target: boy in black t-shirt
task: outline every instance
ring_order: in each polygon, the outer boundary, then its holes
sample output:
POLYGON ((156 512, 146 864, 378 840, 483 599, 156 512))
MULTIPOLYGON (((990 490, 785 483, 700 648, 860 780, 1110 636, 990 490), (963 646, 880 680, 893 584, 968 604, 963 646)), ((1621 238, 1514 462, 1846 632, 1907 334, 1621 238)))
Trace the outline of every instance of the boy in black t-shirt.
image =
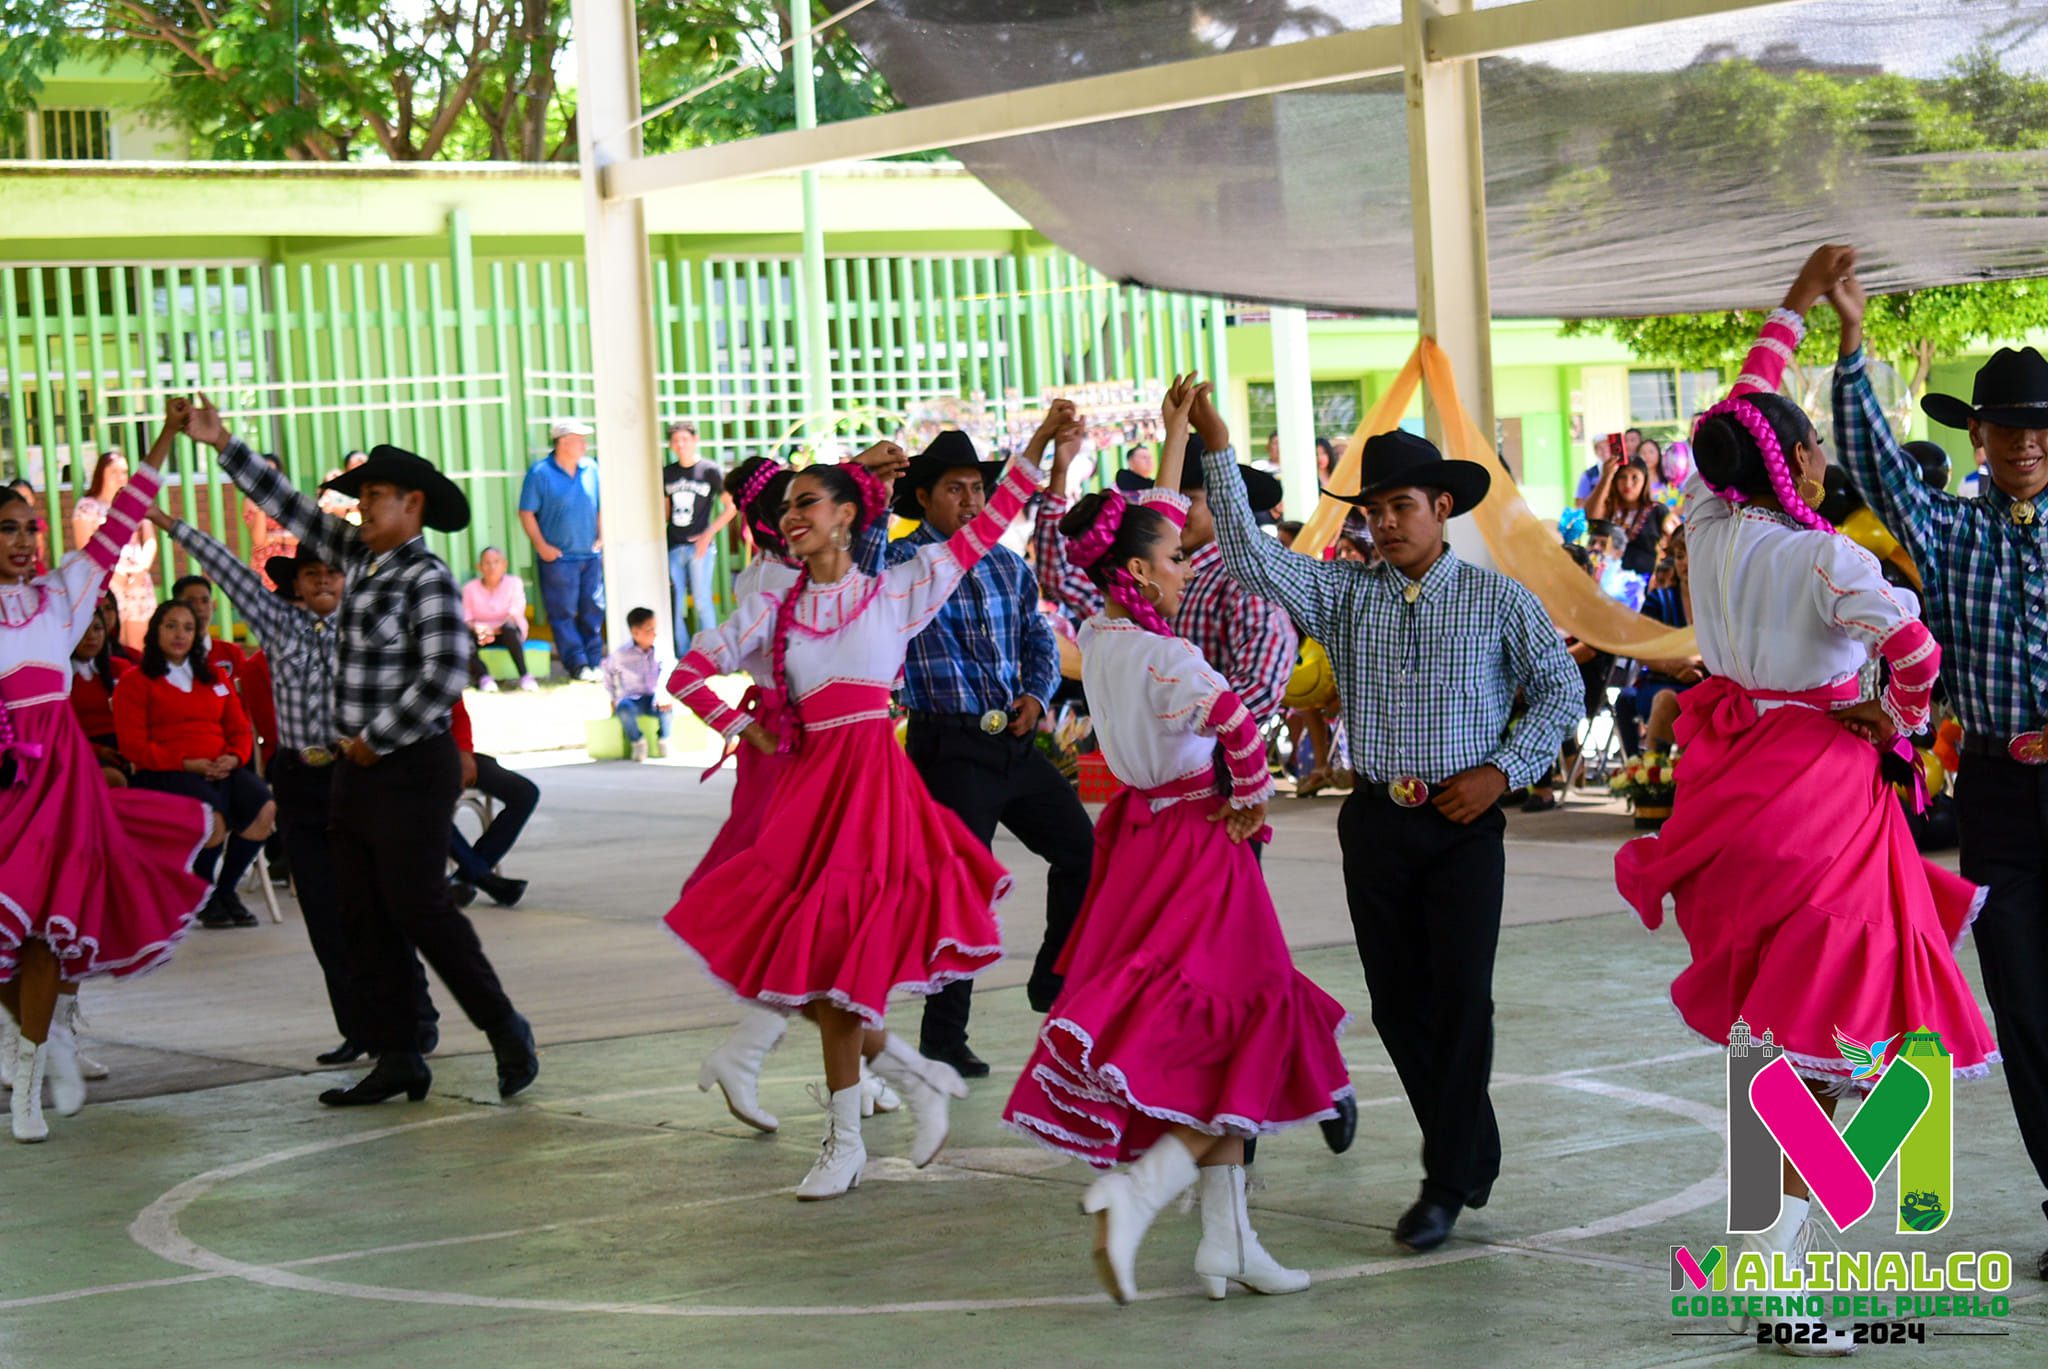
POLYGON ((716 558, 716 536, 734 516, 735 510, 719 467, 697 455, 698 437, 694 424, 678 420, 667 425, 667 441, 672 460, 663 469, 669 559, 678 657, 687 651, 689 638, 685 609, 688 600, 695 599, 697 631, 709 631, 718 622, 712 584, 716 558))

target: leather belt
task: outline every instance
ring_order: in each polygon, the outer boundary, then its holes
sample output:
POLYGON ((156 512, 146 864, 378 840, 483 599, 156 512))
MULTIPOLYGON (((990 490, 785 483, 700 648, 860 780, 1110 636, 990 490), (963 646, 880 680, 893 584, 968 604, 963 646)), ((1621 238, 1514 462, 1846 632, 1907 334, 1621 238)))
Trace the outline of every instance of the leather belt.
POLYGON ((913 723, 955 728, 990 736, 1000 735, 1009 727, 1011 719, 1007 711, 1002 709, 992 709, 980 714, 927 712, 923 710, 910 710, 909 717, 913 723))
POLYGON ((2028 766, 2040 766, 2048 763, 2048 744, 2044 744, 2043 732, 2032 732, 2009 738, 1996 735, 1967 732, 1959 749, 1965 755, 2003 759, 2028 766))

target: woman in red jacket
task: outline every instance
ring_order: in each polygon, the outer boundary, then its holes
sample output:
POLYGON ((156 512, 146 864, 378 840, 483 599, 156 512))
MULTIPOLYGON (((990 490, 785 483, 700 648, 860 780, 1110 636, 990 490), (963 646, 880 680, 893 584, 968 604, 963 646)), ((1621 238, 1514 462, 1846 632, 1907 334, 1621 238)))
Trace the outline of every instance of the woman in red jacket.
POLYGON ((103 620, 96 615, 72 652, 71 708, 111 786, 126 787, 127 765, 118 748, 117 730, 112 708, 112 691, 118 682, 132 667, 112 655, 103 620))
MULTIPOLYGON (((254 743, 251 728, 235 690, 210 667, 196 617, 187 604, 174 599, 161 603, 150 619, 141 665, 124 677, 114 689, 112 705, 121 754, 134 767, 133 786, 196 797, 221 814, 230 832, 212 897, 198 918, 203 927, 256 926, 258 921, 241 903, 235 889, 274 826, 275 806, 266 784, 248 767, 254 743)), ((194 867, 201 875, 212 875, 204 856, 194 867)))

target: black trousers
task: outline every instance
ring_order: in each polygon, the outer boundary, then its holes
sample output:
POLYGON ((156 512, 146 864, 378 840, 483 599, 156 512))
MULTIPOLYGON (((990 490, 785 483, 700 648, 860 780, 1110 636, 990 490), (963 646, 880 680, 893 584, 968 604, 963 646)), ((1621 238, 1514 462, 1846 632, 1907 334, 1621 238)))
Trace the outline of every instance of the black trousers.
MULTIPOLYGON (((971 719, 941 721, 913 716, 908 729, 907 752, 935 801, 956 813, 980 842, 991 846, 997 826, 1003 826, 1049 865, 1045 936, 1035 960, 1030 989, 1035 1000, 1047 997, 1058 986, 1054 968, 1076 920, 1089 884, 1094 827, 1074 790, 1028 738, 981 733, 971 719)), ((972 984, 962 979, 926 999, 920 1040, 925 1049, 942 1049, 966 1043, 972 984)))
POLYGON ((1501 1140, 1488 1092, 1493 1043, 1492 983, 1504 892, 1503 816, 1497 807, 1467 826, 1453 823, 1428 806, 1402 809, 1363 779, 1340 811, 1338 826, 1348 903, 1371 1002, 1371 1019, 1396 1069, 1423 1135, 1424 1197, 1474 1208, 1485 1204, 1501 1164, 1501 1140))
POLYGON ((474 788, 499 802, 501 809, 473 847, 459 830, 451 831, 451 857, 461 877, 473 883, 491 875, 506 857, 539 803, 540 788, 524 775, 507 769, 494 757, 484 753, 473 753, 477 774, 474 788))
POLYGON ((342 761, 334 769, 330 843, 351 965, 351 996, 360 1009, 363 1033, 352 1038, 371 1051, 412 1048, 417 1038, 414 948, 446 985, 473 1024, 488 1032, 505 1025, 515 1013, 468 919, 453 905, 447 874, 452 813, 461 789, 460 767, 453 738, 444 732, 392 753, 367 769, 342 761))
POLYGON ((2004 755, 1968 752, 1956 791, 1963 876, 1986 887, 1989 892, 1973 932, 2020 1135, 2041 1182, 2048 1186, 2048 767, 2022 765, 2004 755))
MULTIPOLYGON (((321 970, 335 1022, 343 1037, 362 1043, 364 1027, 361 1011, 353 998, 351 961, 329 837, 334 766, 310 767, 295 753, 281 748, 268 767, 268 777, 278 805, 278 826, 294 876, 295 891, 315 956, 321 970)), ((418 958, 411 958, 416 1019, 421 1026, 439 1021, 418 958)))

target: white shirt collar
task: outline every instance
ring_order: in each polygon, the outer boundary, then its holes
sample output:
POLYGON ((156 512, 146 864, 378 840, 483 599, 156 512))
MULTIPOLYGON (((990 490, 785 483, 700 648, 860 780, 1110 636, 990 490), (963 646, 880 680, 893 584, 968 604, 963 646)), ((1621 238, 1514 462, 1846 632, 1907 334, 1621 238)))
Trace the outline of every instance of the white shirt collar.
POLYGON ((87 658, 83 660, 73 659, 72 664, 74 674, 77 678, 89 680, 96 678, 98 672, 96 658, 87 658))
POLYGON ((185 661, 169 666, 165 678, 170 684, 184 692, 191 692, 195 684, 192 664, 189 656, 185 661))

